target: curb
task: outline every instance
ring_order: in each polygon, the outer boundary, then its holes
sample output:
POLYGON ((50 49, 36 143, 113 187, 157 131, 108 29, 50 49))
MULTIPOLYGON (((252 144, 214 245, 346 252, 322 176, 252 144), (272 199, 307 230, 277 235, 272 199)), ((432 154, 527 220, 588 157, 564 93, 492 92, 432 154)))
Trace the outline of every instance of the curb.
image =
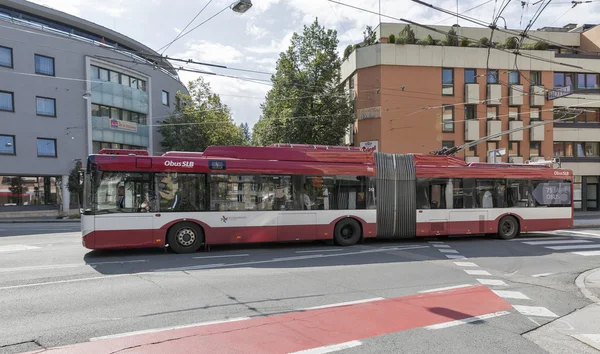
POLYGON ((585 279, 591 274, 595 272, 600 272, 600 268, 596 268, 587 271, 581 274, 576 278, 575 283, 584 296, 595 303, 600 303, 600 298, 599 298, 586 288, 585 283, 585 279))

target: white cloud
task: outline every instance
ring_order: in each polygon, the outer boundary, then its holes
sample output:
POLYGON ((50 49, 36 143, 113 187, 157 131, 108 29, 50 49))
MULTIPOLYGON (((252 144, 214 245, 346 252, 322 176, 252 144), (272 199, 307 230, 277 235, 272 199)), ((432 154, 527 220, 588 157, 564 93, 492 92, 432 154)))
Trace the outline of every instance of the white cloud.
POLYGON ((209 62, 215 64, 235 63, 240 62, 244 55, 237 49, 231 46, 204 40, 186 43, 186 50, 182 53, 171 56, 176 58, 191 59, 199 61, 209 62))
POLYGON ((248 22, 246 25, 246 34, 250 35, 251 36, 255 38, 253 39, 259 39, 263 37, 269 33, 267 29, 260 27, 252 23, 248 22))
POLYGON ((281 40, 277 41, 273 40, 268 45, 247 47, 243 49, 249 52, 259 54, 274 54, 276 55, 284 51, 289 47, 290 43, 292 37, 294 32, 291 31, 284 35, 284 36, 281 40))

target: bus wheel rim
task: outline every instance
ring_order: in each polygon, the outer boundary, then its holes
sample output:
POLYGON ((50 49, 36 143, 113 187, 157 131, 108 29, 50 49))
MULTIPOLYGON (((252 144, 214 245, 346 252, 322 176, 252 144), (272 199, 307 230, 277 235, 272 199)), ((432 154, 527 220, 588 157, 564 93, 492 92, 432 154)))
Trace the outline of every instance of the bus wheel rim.
POLYGON ((340 233, 341 233, 342 238, 346 239, 350 239, 353 236, 354 230, 353 226, 347 225, 342 228, 340 233))
POLYGON ((505 235, 509 235, 512 234, 513 230, 513 223, 509 221, 506 221, 502 226, 502 230, 505 235))
POLYGON ((186 228, 180 230, 177 235, 177 241, 181 246, 188 247, 194 244, 196 239, 196 235, 194 231, 190 229, 186 228))

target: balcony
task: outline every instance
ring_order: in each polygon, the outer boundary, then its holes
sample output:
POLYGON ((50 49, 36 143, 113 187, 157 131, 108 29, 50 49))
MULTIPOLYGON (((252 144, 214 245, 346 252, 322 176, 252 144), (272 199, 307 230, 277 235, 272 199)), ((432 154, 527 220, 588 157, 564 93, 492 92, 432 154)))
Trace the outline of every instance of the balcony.
POLYGON ((465 123, 465 141, 471 141, 478 140, 480 137, 480 131, 479 120, 466 120, 465 123))
POLYGON ((543 106, 545 103, 545 88, 542 86, 531 86, 530 99, 530 106, 539 107, 539 106, 543 106))
POLYGON ((510 86, 509 91, 509 105, 514 106, 523 105, 523 100, 524 92, 523 85, 514 85, 514 84, 510 86))
MULTIPOLYGON (((522 141, 523 139, 523 130, 519 130, 521 131, 514 132, 509 134, 509 140, 512 141, 522 141)), ((509 130, 517 129, 523 127, 523 123, 524 122, 515 120, 516 121, 509 121, 509 130)))
POLYGON ((530 128, 530 141, 542 141, 544 140, 545 130, 545 126, 543 125, 540 125, 530 128))
MULTIPOLYGON (((502 122, 499 120, 488 120, 487 123, 487 132, 486 136, 489 136, 494 134, 498 134, 502 132, 502 122)), ((499 141, 501 140, 501 136, 496 137, 488 139, 491 141, 499 141)))
POLYGON ((478 104, 480 101, 480 97, 479 84, 474 83, 476 84, 470 83, 472 84, 465 84, 465 104, 478 104))
POLYGON ((149 147, 149 134, 150 130, 148 126, 120 120, 113 120, 107 117, 100 117, 94 116, 92 119, 92 139, 98 141, 108 142, 132 145, 149 147))
POLYGON ((502 100, 502 94, 501 85, 497 84, 488 84, 487 87, 487 104, 490 105, 500 105, 502 100))

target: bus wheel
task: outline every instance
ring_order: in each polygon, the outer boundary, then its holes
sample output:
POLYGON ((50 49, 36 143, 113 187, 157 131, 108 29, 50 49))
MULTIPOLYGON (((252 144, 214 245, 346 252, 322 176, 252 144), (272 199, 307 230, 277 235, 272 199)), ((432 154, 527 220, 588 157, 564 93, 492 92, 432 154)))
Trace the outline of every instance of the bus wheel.
POLYGON ((498 226, 498 237, 505 240, 512 239, 516 237, 519 233, 519 224, 515 217, 510 216, 506 216, 501 219, 498 226))
POLYGON ((167 239, 170 247, 175 253, 192 253, 197 251, 204 243, 204 234, 201 228, 196 224, 188 222, 182 222, 176 224, 170 228, 167 239))
POLYGON ((354 219, 350 218, 346 218, 338 222, 335 227, 334 234, 334 239, 337 244, 341 246, 348 246, 356 244, 360 240, 362 232, 359 222, 354 219))

